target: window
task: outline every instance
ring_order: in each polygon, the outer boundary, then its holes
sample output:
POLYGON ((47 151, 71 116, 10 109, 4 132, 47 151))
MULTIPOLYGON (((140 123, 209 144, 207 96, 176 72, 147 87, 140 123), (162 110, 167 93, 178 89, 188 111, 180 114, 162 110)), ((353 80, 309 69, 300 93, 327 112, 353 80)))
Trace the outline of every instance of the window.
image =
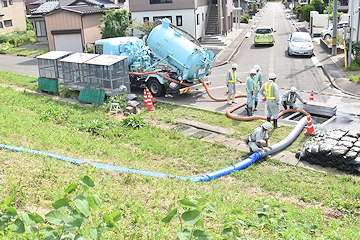
POLYGON ((48 35, 46 34, 45 21, 43 20, 39 21, 35 21, 36 36, 39 37, 45 37, 48 35))
POLYGON ((198 26, 200 24, 199 19, 199 15, 198 13, 196 17, 197 21, 196 19, 197 23, 198 26))
POLYGON ((165 18, 169 19, 172 24, 172 17, 170 16, 155 16, 157 17, 153 17, 153 19, 154 23, 156 20, 160 20, 164 18, 165 18))
POLYGON ((150 4, 154 4, 167 3, 172 3, 172 0, 150 0, 150 4))
POLYGON ((202 21, 204 21, 204 13, 202 13, 202 21))
POLYGON ((3 28, 3 24, 0 20, 0 28, 3 28))
POLYGON ((182 26, 182 16, 176 16, 176 25, 178 26, 182 26))
POLYGON ((4 23, 5 27, 11 27, 12 25, 12 20, 4 20, 4 23))
POLYGON ((6 0, 4 1, 2 1, 2 7, 8 7, 7 2, 6 0))
POLYGON ((145 23, 149 23, 149 17, 143 17, 143 22, 145 23))
POLYGON ((13 5, 13 0, 9 0, 9 5, 13 5))
POLYGON ((99 44, 100 45, 95 45, 95 54, 103 54, 103 45, 99 44))

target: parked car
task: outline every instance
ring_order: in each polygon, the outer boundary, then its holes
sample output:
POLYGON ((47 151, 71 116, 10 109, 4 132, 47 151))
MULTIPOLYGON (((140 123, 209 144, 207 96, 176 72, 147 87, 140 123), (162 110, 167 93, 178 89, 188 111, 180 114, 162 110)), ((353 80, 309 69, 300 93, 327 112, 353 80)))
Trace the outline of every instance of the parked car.
POLYGON ((275 39, 274 33, 276 32, 272 27, 268 26, 257 27, 255 34, 254 41, 255 46, 262 44, 267 44, 274 45, 275 39))
MULTIPOLYGON (((333 29, 333 25, 332 25, 327 28, 322 30, 320 35, 323 39, 327 39, 332 38, 333 29)), ((337 24, 337 34, 340 35, 338 34, 343 34, 343 27, 348 27, 348 22, 342 21, 337 24)))
POLYGON ((307 32, 293 32, 290 36, 288 40, 288 54, 289 56, 294 55, 299 55, 312 56, 313 54, 314 47, 313 42, 309 33, 307 32))

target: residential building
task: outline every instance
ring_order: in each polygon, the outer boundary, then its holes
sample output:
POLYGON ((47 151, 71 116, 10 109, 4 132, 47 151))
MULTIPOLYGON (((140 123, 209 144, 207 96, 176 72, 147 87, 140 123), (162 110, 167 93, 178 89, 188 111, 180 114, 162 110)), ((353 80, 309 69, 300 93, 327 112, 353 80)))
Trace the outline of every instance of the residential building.
POLYGON ((208 25, 212 27, 213 31, 210 33, 217 34, 225 34, 231 30, 232 14, 232 0, 150 0, 146 1, 136 0, 131 0, 129 3, 129 10, 131 14, 131 18, 139 22, 154 21, 164 18, 168 18, 171 22, 173 24, 185 30, 197 39, 199 39, 204 36, 208 25))
POLYGON ((25 30, 26 28, 26 17, 25 4, 23 0, 0 0, 1 1, 0 14, 0 34, 3 34, 12 32, 16 30, 25 30))

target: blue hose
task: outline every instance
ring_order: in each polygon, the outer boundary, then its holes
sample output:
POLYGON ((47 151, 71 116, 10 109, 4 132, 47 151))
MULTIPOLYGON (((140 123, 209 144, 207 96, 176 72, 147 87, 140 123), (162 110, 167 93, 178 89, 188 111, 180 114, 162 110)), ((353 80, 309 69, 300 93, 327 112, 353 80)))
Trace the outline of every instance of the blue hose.
POLYGON ((141 174, 142 175, 160 178, 175 178, 183 180, 189 180, 193 182, 203 182, 208 181, 219 178, 223 176, 228 175, 234 171, 238 171, 246 168, 260 159, 265 156, 278 151, 288 146, 291 142, 295 140, 302 130, 306 124, 307 117, 303 117, 289 135, 284 139, 278 143, 273 145, 271 150, 266 152, 260 151, 254 153, 242 161, 228 167, 212 172, 199 176, 194 176, 188 177, 172 175, 148 171, 139 170, 133 169, 114 166, 106 164, 97 163, 79 159, 72 158, 45 152, 13 146, 8 145, 0 144, 0 148, 20 152, 25 152, 33 154, 38 154, 64 161, 67 161, 74 164, 81 164, 86 163, 90 164, 96 168, 101 169, 120 172, 141 174))

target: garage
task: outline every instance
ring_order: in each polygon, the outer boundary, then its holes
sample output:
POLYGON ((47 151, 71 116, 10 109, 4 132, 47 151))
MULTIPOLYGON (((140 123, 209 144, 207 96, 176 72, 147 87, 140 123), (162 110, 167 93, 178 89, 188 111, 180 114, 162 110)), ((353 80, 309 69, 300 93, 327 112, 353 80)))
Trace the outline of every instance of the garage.
POLYGON ((82 40, 80 31, 79 29, 79 33, 73 33, 75 32, 69 33, 60 33, 60 31, 52 31, 53 36, 54 40, 55 50, 58 51, 64 51, 79 52, 83 52, 82 40))

